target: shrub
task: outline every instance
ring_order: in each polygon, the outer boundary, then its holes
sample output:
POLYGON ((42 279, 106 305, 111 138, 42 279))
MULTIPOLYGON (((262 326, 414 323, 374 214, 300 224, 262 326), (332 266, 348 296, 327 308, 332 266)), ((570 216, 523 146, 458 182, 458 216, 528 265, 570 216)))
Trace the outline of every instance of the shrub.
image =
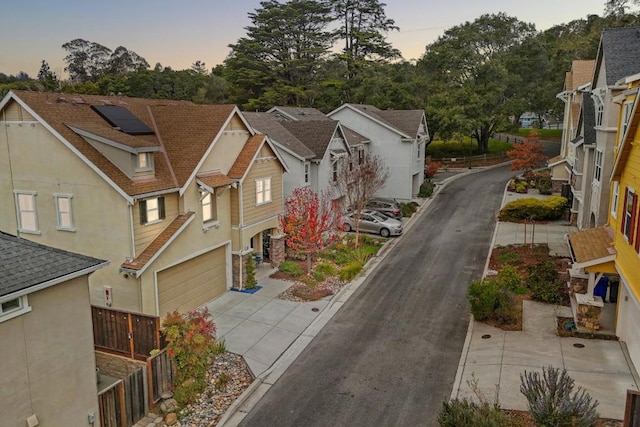
POLYGON ((523 194, 528 192, 528 186, 526 182, 522 181, 516 183, 515 190, 516 193, 520 193, 523 194))
POLYGON ((481 427, 508 427, 511 425, 509 420, 506 415, 502 413, 498 400, 498 388, 496 391, 494 401, 490 402, 478 388, 478 381, 473 377, 472 381, 467 381, 467 383, 476 396, 478 403, 465 398, 461 399, 455 399, 449 402, 444 402, 441 410, 438 416, 438 422, 441 427, 462 427, 466 426, 481 427))
POLYGON ((358 261, 352 261, 344 267, 341 270, 339 274, 339 279, 344 282, 347 282, 352 280, 359 274, 363 267, 362 263, 358 261))
POLYGON ((501 263, 512 264, 516 263, 520 260, 520 256, 521 255, 516 252, 506 252, 496 257, 497 261, 501 263))
POLYGON ((562 294, 561 289, 563 285, 558 274, 556 265, 551 259, 545 259, 538 264, 528 267, 528 275, 527 286, 531 290, 533 299, 540 301, 557 304, 562 303, 562 294))
POLYGON ((426 179, 421 185, 418 193, 418 197, 425 198, 430 197, 433 193, 435 188, 435 184, 433 183, 431 179, 426 179))
POLYGON ((537 372, 525 372, 520 375, 521 382, 520 391, 527 399, 530 412, 537 426, 584 427, 594 426, 599 415, 596 410, 598 402, 592 400, 589 394, 579 386, 574 394, 574 381, 568 374, 566 370, 561 370, 550 366, 543 368, 542 376, 537 372))
POLYGON ((281 263, 279 267, 279 271, 283 272, 295 277, 302 275, 304 271, 302 269, 297 263, 290 261, 286 261, 281 263))
POLYGON ((532 198, 524 198, 507 203, 500 212, 499 219, 505 221, 513 221, 515 222, 526 219, 543 220, 552 220, 560 218, 567 204, 567 198, 560 196, 552 196, 543 200, 532 198))
POLYGON ((490 317, 498 307, 500 290, 497 280, 485 279, 484 280, 473 282, 469 285, 468 295, 471 311, 476 320, 484 320, 490 317))
POLYGON ((415 202, 410 202, 408 203, 400 203, 401 210, 403 218, 404 217, 410 217, 416 212, 419 205, 415 202))
POLYGON ((519 288, 522 284, 522 279, 516 268, 512 266, 508 265, 502 268, 498 273, 498 280, 500 283, 502 288, 507 290, 514 291, 519 288))
POLYGON ((245 265, 245 270, 246 276, 244 288, 248 289, 253 289, 257 286, 256 271, 256 265, 254 257, 250 254, 246 260, 245 265))
POLYGON ((314 271, 322 274, 326 276, 332 276, 336 274, 336 268, 332 265, 328 263, 320 263, 315 266, 314 271))
POLYGON ((183 405, 192 401, 206 386, 204 379, 211 357, 215 352, 215 340, 216 326, 210 318, 207 308, 199 310, 192 311, 184 316, 176 311, 169 313, 163 322, 163 328, 168 344, 168 354, 174 358, 177 370, 175 397, 178 402, 183 405))
POLYGON ((326 296, 332 295, 332 291, 328 289, 324 288, 316 287, 318 288, 312 288, 308 286, 297 286, 293 291, 293 296, 297 297, 306 301, 315 301, 320 299, 326 296))
POLYGON ((543 176, 538 179, 537 183, 537 187, 540 193, 541 194, 548 195, 552 194, 552 181, 550 177, 546 176, 543 176))

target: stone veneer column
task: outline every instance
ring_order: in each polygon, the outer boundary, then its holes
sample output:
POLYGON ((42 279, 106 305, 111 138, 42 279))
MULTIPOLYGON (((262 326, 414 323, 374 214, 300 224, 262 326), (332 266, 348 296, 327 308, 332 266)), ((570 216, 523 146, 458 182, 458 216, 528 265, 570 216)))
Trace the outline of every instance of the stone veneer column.
POLYGON ((270 236, 269 258, 270 262, 273 267, 278 267, 281 263, 285 261, 285 242, 284 235, 280 235, 276 236, 270 236))

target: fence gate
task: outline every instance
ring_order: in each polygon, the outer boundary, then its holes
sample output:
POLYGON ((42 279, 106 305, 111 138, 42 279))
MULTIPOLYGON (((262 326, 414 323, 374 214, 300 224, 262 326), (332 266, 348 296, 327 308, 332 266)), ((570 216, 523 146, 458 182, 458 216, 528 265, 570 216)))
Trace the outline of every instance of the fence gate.
POLYGON ((91 306, 94 341, 94 346, 98 349, 123 355, 138 360, 146 360, 152 349, 160 349, 164 347, 161 341, 159 317, 123 311, 103 307, 91 306))

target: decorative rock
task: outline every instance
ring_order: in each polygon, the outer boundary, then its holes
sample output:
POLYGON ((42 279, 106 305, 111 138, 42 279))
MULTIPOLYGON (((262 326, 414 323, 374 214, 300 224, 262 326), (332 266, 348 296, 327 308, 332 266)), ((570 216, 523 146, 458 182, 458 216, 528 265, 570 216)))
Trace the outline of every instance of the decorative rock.
POLYGON ((177 414, 173 412, 169 413, 168 413, 165 418, 165 422, 167 426, 172 426, 176 424, 177 424, 177 414))
POLYGON ((159 406, 162 413, 166 415, 170 413, 175 412, 178 410, 178 404, 176 400, 172 398, 170 398, 162 401, 159 406))

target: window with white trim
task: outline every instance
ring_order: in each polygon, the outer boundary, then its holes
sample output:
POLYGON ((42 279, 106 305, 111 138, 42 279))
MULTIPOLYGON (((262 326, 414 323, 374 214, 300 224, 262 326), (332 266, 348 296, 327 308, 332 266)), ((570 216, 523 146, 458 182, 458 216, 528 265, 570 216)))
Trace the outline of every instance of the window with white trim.
POLYGON ((603 152, 601 151, 596 151, 595 156, 594 177, 595 180, 599 183, 601 182, 602 174, 603 152))
POLYGON ((201 191, 201 204, 202 208, 203 222, 205 223, 217 220, 217 215, 215 203, 215 195, 211 193, 205 191, 201 191))
POLYGON ((627 241, 631 244, 633 244, 633 239, 634 213, 637 203, 637 196, 633 190, 629 188, 626 188, 625 195, 625 199, 623 209, 623 215, 621 229, 622 232, 627 241))
POLYGON ((28 304, 27 295, 7 300, 0 303, 0 322, 5 321, 31 311, 31 308, 28 304))
POLYGON ((71 202, 72 196, 63 194, 54 194, 57 216, 57 229, 60 230, 71 231, 75 230, 73 222, 72 207, 71 202))
POLYGON ((622 140, 631 120, 631 115, 633 106, 633 102, 625 102, 623 105, 620 133, 620 142, 622 140))
POLYGON ((256 179, 256 205, 272 202, 271 193, 271 178, 256 179))
POLYGON ((363 148, 360 148, 358 151, 358 164, 360 164, 360 165, 364 163, 364 156, 365 152, 363 148))
POLYGON ((152 170, 153 166, 153 160, 152 153, 149 152, 137 153, 136 164, 136 171, 145 171, 152 170))
POLYGON ((598 97, 594 97, 595 109, 595 115, 596 113, 595 121, 595 125, 598 126, 602 126, 603 120, 604 108, 604 104, 600 98, 598 97))
POLYGON ((304 165, 304 184, 309 184, 310 182, 310 164, 309 162, 305 162, 304 165))
POLYGON ((36 205, 36 192, 24 192, 18 191, 16 194, 16 205, 20 232, 35 233, 39 233, 36 205))
POLYGON ((149 224, 161 221, 165 218, 165 208, 164 197, 158 197, 156 198, 152 198, 139 201, 140 213, 140 224, 149 224))
POLYGON ((615 218, 617 217, 617 210, 619 194, 619 184, 618 180, 613 182, 612 191, 611 211, 611 215, 615 218))
POLYGON ((337 182, 338 176, 338 165, 339 159, 338 159, 332 163, 332 180, 334 183, 337 182))

